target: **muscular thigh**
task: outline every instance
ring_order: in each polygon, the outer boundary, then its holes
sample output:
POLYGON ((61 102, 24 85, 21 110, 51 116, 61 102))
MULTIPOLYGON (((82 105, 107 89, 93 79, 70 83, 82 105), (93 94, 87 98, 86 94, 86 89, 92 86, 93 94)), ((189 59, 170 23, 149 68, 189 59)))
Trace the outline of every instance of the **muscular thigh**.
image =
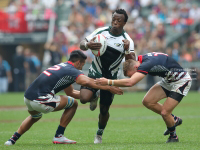
POLYGON ((167 97, 165 92, 162 87, 158 84, 156 84, 151 88, 149 90, 144 97, 143 101, 151 103, 155 103, 161 100, 162 99, 167 97))

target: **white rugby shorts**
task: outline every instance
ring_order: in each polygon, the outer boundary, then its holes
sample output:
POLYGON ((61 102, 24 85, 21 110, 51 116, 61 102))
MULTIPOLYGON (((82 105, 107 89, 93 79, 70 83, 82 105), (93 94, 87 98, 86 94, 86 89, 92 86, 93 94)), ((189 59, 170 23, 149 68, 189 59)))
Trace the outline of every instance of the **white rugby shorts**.
POLYGON ((172 91, 180 94, 186 96, 188 93, 190 89, 192 82, 192 80, 188 72, 183 78, 175 82, 168 83, 165 79, 162 78, 162 80, 156 83, 158 84, 169 91, 172 91))
POLYGON ((54 95, 55 96, 51 96, 49 93, 48 95, 48 100, 32 100, 34 101, 28 100, 28 99, 24 97, 24 101, 29 111, 36 111, 44 113, 48 113, 54 111, 54 110, 60 103, 60 96, 54 95))

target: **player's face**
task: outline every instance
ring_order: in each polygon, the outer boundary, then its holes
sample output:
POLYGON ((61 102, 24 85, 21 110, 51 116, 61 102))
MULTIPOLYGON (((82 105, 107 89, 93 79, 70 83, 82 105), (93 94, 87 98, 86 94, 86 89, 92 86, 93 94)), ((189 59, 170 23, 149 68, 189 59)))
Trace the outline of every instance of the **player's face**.
POLYGON ((126 75, 127 77, 131 77, 133 74, 137 72, 137 69, 135 67, 134 69, 127 71, 126 75))
POLYGON ((126 22, 124 22, 125 18, 124 14, 119 14, 115 12, 112 17, 112 21, 111 24, 113 29, 115 30, 122 29, 124 26, 126 22))

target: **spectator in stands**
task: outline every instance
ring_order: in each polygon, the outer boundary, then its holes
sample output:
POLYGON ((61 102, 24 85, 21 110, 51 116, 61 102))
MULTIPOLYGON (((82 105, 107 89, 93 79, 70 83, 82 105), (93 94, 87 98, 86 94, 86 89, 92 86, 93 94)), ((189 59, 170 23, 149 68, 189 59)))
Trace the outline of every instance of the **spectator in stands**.
POLYGON ((20 45, 16 47, 16 53, 13 57, 13 63, 14 67, 13 71, 14 77, 14 91, 24 91, 25 89, 25 67, 24 69, 25 58, 23 54, 23 50, 24 48, 20 45))
POLYGON ((192 60, 192 56, 186 49, 182 49, 182 52, 181 57, 182 61, 184 61, 191 62, 192 60))
POLYGON ((61 63, 62 56, 61 53, 58 48, 58 44, 54 43, 56 42, 51 42, 49 45, 45 44, 45 49, 49 51, 50 53, 51 58, 50 61, 50 66, 51 66, 61 63))
POLYGON ((28 88, 31 83, 35 80, 40 72, 40 61, 36 55, 35 52, 31 52, 29 48, 26 48, 24 53, 26 61, 25 61, 26 77, 26 89, 28 88))
POLYGON ((3 60, 3 58, 0 54, 0 93, 4 93, 8 91, 8 87, 9 83, 13 82, 12 81, 12 77, 11 70, 10 66, 6 60, 3 60))
POLYGON ((174 42, 173 45, 172 54, 172 58, 173 58, 178 62, 180 58, 179 54, 180 50, 180 46, 178 42, 174 42))
POLYGON ((54 40, 52 44, 54 44, 55 47, 56 45, 56 49, 52 51, 56 51, 61 54, 62 54, 62 57, 66 57, 68 51, 68 47, 67 44, 68 46, 68 41, 64 33, 60 31, 56 32, 55 35, 54 40))

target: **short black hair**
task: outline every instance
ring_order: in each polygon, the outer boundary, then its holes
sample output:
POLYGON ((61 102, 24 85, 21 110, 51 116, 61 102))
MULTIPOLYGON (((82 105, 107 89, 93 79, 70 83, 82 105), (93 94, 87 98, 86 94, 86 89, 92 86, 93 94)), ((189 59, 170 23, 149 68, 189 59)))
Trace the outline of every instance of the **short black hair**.
POLYGON ((123 14, 125 17, 124 23, 125 22, 129 21, 128 20, 128 16, 125 10, 123 9, 116 9, 113 13, 114 15, 115 12, 119 14, 123 14))
POLYGON ((80 50, 75 50, 71 52, 70 56, 69 61, 74 62, 78 61, 79 60, 82 62, 87 59, 87 56, 80 50))

